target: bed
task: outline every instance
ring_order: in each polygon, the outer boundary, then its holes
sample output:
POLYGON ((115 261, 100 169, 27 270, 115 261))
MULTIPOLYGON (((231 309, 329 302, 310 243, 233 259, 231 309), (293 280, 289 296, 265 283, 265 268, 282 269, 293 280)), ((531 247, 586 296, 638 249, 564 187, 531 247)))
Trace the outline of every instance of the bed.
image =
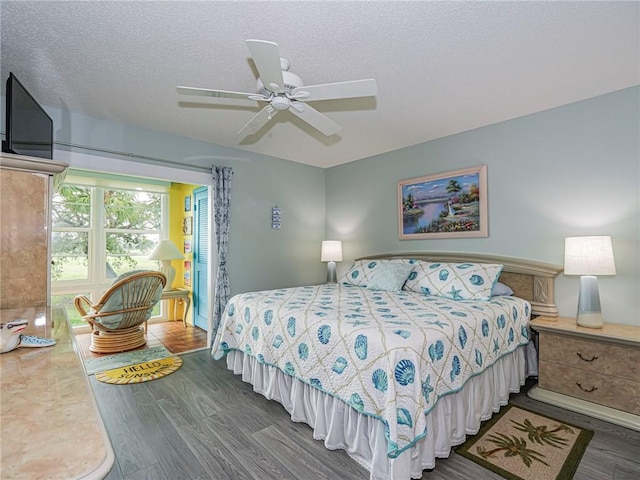
POLYGON ((246 293, 234 296, 228 303, 212 348, 214 359, 226 357, 227 367, 253 385, 255 391, 284 405, 293 420, 311 425, 314 438, 323 440, 328 449, 342 449, 370 472, 370 480, 421 478, 423 470, 435 468, 435 459, 447 457, 453 446, 463 443, 467 434, 476 434, 481 424, 508 402, 509 394, 518 391, 528 376, 537 374, 537 364, 528 324, 532 315, 558 316, 553 297, 553 280, 562 267, 525 260, 489 255, 439 252, 374 255, 358 259, 338 283, 246 293), (496 296, 498 286, 507 291, 496 296))

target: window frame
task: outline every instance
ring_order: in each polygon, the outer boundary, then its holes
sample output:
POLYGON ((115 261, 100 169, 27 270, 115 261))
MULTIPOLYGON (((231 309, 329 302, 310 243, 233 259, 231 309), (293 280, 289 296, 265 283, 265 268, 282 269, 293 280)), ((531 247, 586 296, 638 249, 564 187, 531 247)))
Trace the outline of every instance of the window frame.
MULTIPOLYGON (((79 231, 88 231, 87 259, 88 263, 87 272, 87 279, 71 280, 56 280, 51 277, 51 296, 80 294, 87 295, 93 301, 97 301, 113 282, 113 278, 108 278, 105 268, 107 256, 106 247, 107 233, 150 233, 149 230, 118 229, 106 228, 104 224, 104 190, 116 190, 145 191, 161 195, 160 209, 161 207, 160 229, 151 233, 157 233, 160 241, 169 238, 169 220, 170 186, 168 182, 163 185, 140 183, 135 179, 125 180, 121 177, 117 179, 68 175, 63 183, 83 186, 91 188, 90 227, 57 227, 52 224, 52 232, 79 231)), ((168 311, 163 302, 160 302, 160 315, 152 317, 149 321, 168 321, 168 311)), ((89 329, 88 325, 84 326, 74 326, 74 330, 80 331, 89 329)))

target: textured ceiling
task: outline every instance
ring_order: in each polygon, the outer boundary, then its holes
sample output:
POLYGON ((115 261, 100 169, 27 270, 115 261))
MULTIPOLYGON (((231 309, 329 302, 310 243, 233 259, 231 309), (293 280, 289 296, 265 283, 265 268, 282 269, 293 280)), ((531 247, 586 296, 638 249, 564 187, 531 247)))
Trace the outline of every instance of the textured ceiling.
POLYGON ((528 2, 270 1, 168 1, 1 1, 1 64, 3 83, 10 70, 14 72, 42 104, 321 167, 333 166, 640 84, 640 2, 528 2), (252 38, 277 42, 282 55, 291 60, 291 70, 310 85, 374 77, 379 85, 377 97, 316 102, 312 105, 344 128, 340 133, 327 138, 285 111, 255 135, 240 139, 236 133, 263 106, 254 101, 178 96, 177 85, 247 92, 255 91, 256 71, 244 40, 252 38))

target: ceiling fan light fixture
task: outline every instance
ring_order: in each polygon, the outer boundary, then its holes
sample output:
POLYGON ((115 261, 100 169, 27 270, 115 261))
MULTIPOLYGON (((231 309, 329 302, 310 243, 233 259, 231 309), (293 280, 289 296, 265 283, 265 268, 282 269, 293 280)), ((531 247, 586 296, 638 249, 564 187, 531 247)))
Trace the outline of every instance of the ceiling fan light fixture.
POLYGON ((272 107, 277 110, 284 110, 288 109, 291 105, 291 101, 287 98, 284 96, 277 96, 272 99, 271 104, 272 107))

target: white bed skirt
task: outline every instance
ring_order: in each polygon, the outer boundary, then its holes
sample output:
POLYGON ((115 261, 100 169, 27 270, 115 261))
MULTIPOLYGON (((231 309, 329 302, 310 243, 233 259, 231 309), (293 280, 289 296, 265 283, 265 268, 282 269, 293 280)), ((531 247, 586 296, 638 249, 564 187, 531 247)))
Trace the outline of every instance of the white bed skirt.
POLYGON ((313 437, 317 440, 323 440, 327 449, 343 449, 355 460, 370 472, 370 480, 405 480, 421 478, 423 469, 435 468, 435 459, 448 457, 452 447, 463 443, 467 436, 478 433, 481 422, 488 419, 508 402, 509 394, 518 392, 528 376, 537 374, 535 348, 521 347, 514 352, 504 357, 479 375, 469 380, 460 392, 442 397, 427 417, 427 435, 410 448, 394 459, 387 457, 387 441, 384 434, 384 425, 380 420, 360 414, 341 400, 326 394, 284 373, 277 368, 261 364, 253 358, 237 351, 230 351, 227 356, 227 367, 235 373, 242 375, 242 380, 253 385, 253 389, 267 398, 281 403, 290 414, 293 421, 306 423, 313 428, 313 437))

